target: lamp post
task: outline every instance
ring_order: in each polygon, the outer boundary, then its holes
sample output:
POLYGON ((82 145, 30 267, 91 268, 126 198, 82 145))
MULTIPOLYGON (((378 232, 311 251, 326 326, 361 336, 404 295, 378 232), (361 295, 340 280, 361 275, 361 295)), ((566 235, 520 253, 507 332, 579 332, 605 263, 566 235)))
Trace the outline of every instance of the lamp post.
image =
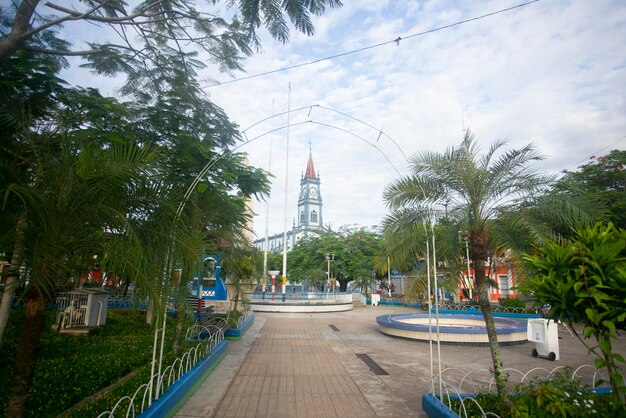
POLYGON ((392 294, 391 287, 391 283, 390 264, 390 258, 388 255, 387 259, 388 265, 388 297, 391 298, 392 294))
POLYGON ((276 276, 281 272, 276 270, 270 270, 272 271, 268 271, 268 273, 271 277, 272 285, 271 284, 272 301, 274 301, 275 289, 276 289, 275 282, 276 276))
POLYGON ((335 260, 334 259, 335 255, 330 253, 326 253, 325 256, 325 258, 327 262, 328 268, 327 267, 328 285, 328 292, 330 292, 331 283, 330 266, 330 262, 335 260))
POLYGON ((469 248, 468 239, 466 235, 465 239, 466 253, 467 267, 467 271, 469 287, 469 296, 470 300, 473 300, 472 289, 472 282, 470 274, 470 267, 469 248))

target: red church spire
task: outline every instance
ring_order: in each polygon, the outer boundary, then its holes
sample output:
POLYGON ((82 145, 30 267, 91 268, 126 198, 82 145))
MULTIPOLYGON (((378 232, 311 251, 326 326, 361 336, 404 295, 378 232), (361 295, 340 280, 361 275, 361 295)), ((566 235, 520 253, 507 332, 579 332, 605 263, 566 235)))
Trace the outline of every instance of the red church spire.
POLYGON ((311 152, 310 152, 306 170, 305 174, 305 178, 317 179, 317 175, 316 175, 312 158, 312 156, 311 152))

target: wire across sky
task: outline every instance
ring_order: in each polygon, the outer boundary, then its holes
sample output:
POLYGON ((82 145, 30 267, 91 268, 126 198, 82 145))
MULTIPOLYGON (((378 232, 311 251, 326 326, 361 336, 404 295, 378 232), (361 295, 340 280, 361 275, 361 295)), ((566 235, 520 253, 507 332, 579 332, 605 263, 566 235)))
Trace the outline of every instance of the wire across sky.
POLYGON ((222 82, 214 82, 206 87, 212 87, 225 85, 286 71, 311 65, 325 61, 354 54, 384 46, 391 44, 395 44, 399 46, 401 41, 405 41, 412 38, 423 36, 469 23, 504 13, 527 6, 540 1, 541 0, 533 0, 527 2, 478 16, 456 22, 424 31, 404 36, 399 36, 394 39, 356 49, 301 63, 277 69, 259 73, 222 82))

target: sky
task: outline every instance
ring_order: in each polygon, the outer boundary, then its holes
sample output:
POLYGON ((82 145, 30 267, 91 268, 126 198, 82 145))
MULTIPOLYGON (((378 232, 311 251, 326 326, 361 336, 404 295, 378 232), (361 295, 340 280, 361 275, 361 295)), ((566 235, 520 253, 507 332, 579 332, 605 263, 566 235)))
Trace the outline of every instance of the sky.
MULTIPOLYGON (((540 172, 553 175, 591 161, 591 157, 605 154, 614 149, 626 149, 626 3, 622 0, 542 0, 498 14, 422 35, 427 31, 520 5, 524 0, 457 1, 431 0, 421 1, 343 0, 345 5, 313 20, 317 32, 311 38, 292 30, 290 42, 284 46, 261 31, 262 51, 244 61, 246 73, 224 74, 211 67, 199 75, 208 96, 240 126, 249 142, 237 149, 248 153, 250 164, 273 172, 272 190, 269 202, 269 235, 282 232, 286 217, 289 229, 296 215, 299 182, 310 152, 321 179, 324 224, 336 230, 343 225, 375 226, 388 214, 382 195, 386 185, 409 173, 407 157, 422 152, 441 152, 460 143, 466 129, 471 129, 481 149, 486 151, 494 140, 507 140, 507 148, 518 148, 532 142, 545 159, 533 167, 540 172), (262 76, 237 80, 246 77, 318 60, 317 63, 262 76), (380 44, 384 45, 330 59, 324 58, 380 44), (288 191, 285 207, 285 184, 288 191)), ((267 202, 254 202, 254 232, 259 239, 265 235, 267 202)), ((64 78, 78 85, 96 85, 89 75, 72 68, 64 78)))

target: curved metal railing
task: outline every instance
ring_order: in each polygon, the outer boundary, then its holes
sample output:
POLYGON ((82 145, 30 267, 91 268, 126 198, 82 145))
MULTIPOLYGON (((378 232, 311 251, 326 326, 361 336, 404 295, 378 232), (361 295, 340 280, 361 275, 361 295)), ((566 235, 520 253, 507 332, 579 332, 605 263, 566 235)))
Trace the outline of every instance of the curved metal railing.
MULTIPOLYGON (((194 367, 199 362, 210 355, 213 351, 224 339, 224 332, 222 328, 213 325, 203 326, 196 324, 188 328, 186 334, 186 339, 199 340, 198 344, 192 347, 181 356, 177 358, 159 374, 153 375, 153 380, 156 384, 155 394, 158 394, 157 398, 166 392, 172 384, 179 380, 182 376, 194 367)), ((122 413, 126 418, 131 417, 135 417, 137 413, 143 413, 149 405, 150 391, 150 382, 140 385, 132 396, 125 396, 119 399, 111 410, 103 412, 96 418, 112 417, 117 413, 122 413), (124 411, 124 405, 126 405, 126 410, 124 411)))
MULTIPOLYGON (((442 371, 440 376, 434 376, 431 385, 436 388, 441 384, 440 400, 452 410, 452 400, 457 398, 460 402, 458 411, 454 411, 462 418, 468 418, 467 404, 472 403, 481 411, 482 417, 500 417, 496 414, 485 410, 474 397, 462 397, 463 394, 484 392, 489 393, 496 393, 495 378, 492 371, 487 369, 476 369, 468 371, 456 368, 447 368, 442 371)), ((536 367, 526 372, 511 368, 507 368, 503 370, 507 377, 507 387, 510 391, 519 384, 528 382, 532 379, 551 379, 555 374, 567 371, 567 367, 559 366, 551 370, 541 367, 536 367), (517 375, 518 379, 510 378, 517 375)), ((570 380, 580 379, 584 384, 588 385, 593 389, 597 389, 599 384, 607 381, 599 369, 589 365, 583 365, 571 371, 570 380)))

